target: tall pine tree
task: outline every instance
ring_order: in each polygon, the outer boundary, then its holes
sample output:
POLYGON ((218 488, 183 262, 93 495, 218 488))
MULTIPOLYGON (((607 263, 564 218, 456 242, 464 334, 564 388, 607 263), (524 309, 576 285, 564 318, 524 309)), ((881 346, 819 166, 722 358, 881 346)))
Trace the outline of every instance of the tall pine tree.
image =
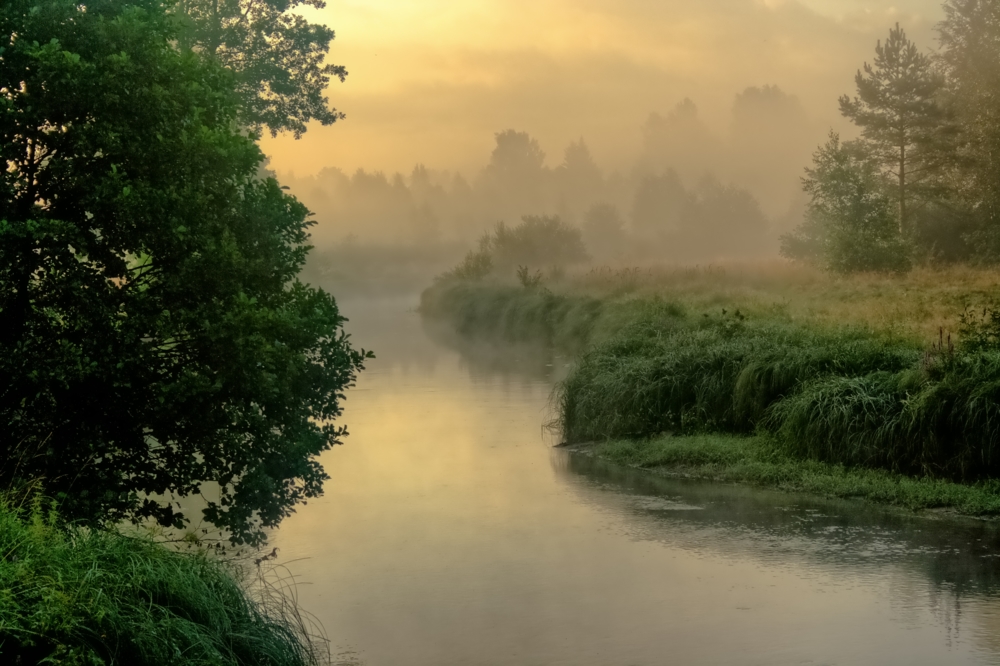
POLYGON ((862 136, 872 155, 896 179, 900 235, 906 236, 909 231, 908 201, 913 198, 915 188, 933 168, 942 129, 947 126, 947 113, 938 100, 944 85, 944 77, 934 69, 931 59, 919 51, 897 23, 884 43, 878 42, 873 64, 865 63, 856 76, 857 96, 852 99, 845 95, 840 98, 841 113, 862 129, 862 136))

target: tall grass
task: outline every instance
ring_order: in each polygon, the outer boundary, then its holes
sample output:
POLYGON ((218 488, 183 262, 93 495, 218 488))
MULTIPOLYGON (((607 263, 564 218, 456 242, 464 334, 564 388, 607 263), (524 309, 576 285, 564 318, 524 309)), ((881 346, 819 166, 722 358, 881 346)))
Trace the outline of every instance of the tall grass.
POLYGON ((775 406, 770 415, 769 425, 788 449, 801 456, 862 466, 887 468, 899 472, 965 480, 1000 476, 1000 352, 982 352, 959 356, 942 367, 925 370, 918 368, 896 373, 880 372, 858 377, 831 377, 804 385, 799 391, 775 406))
POLYGON ((297 666, 321 663, 321 654, 308 638, 293 609, 274 597, 250 595, 243 583, 248 581, 246 573, 207 555, 175 552, 149 540, 109 532, 62 528, 55 517, 36 507, 27 514, 0 505, 0 662, 7 664, 126 664, 139 666, 238 665, 297 666))
POLYGON ((866 336, 858 331, 820 332, 782 322, 753 323, 726 315, 677 320, 670 328, 630 327, 584 354, 559 391, 563 432, 568 441, 650 435, 665 431, 750 433, 762 423, 770 408, 812 379, 829 375, 858 376, 882 369, 901 371, 919 360, 920 350, 866 336))

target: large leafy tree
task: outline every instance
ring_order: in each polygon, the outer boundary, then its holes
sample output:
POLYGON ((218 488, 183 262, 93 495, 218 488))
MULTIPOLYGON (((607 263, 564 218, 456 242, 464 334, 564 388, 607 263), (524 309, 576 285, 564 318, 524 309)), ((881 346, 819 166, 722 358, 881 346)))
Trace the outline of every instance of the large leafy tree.
POLYGON ((66 517, 96 522, 151 518, 172 526, 186 522, 171 499, 200 493, 206 484, 218 487, 218 495, 206 505, 205 517, 241 541, 256 542, 302 499, 319 494, 325 476, 315 457, 345 434, 336 423, 345 387, 350 386, 365 357, 349 345, 333 298, 296 280, 307 250, 307 210, 272 180, 259 178, 262 155, 242 124, 240 80, 210 57, 177 48, 176 22, 160 0, 6 0, 0 4, 0 153, 6 167, 0 177, 0 485, 40 479, 47 493, 61 500, 66 517))
POLYGON ((348 73, 343 66, 326 63, 325 59, 335 35, 333 30, 323 25, 311 23, 295 10, 303 7, 324 9, 324 0, 175 0, 183 28, 178 35, 181 48, 196 50, 211 57, 235 74, 237 90, 243 99, 241 121, 256 129, 268 128, 272 134, 290 130, 297 138, 306 131, 306 123, 314 119, 327 126, 342 118, 343 114, 329 106, 325 90, 333 77, 343 81, 348 73))
POLYGON ((946 109, 939 103, 945 78, 933 67, 931 59, 919 51, 897 23, 884 42, 878 41, 873 65, 866 62, 856 75, 857 96, 852 99, 845 95, 840 98, 841 112, 861 128, 863 137, 874 158, 896 178, 899 230, 906 235, 909 221, 908 200, 912 198, 913 184, 925 180, 931 170, 940 166, 934 158, 942 154, 940 148, 948 125, 946 109))
POLYGON ((831 271, 843 273, 863 271, 896 272, 908 270, 910 261, 906 246, 898 231, 892 203, 884 176, 863 146, 855 142, 842 142, 837 134, 831 132, 828 141, 815 152, 812 167, 806 170, 803 187, 810 199, 803 224, 792 233, 782 237, 781 253, 786 257, 816 263, 831 271))

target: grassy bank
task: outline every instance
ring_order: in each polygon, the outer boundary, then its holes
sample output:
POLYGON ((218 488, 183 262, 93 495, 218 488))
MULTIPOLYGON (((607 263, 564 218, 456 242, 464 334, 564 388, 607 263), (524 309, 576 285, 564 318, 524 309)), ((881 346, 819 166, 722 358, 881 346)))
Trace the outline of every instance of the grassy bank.
POLYGON ((799 458, 789 454, 769 438, 722 435, 697 435, 693 436, 664 436, 641 440, 617 440, 573 446, 575 450, 620 464, 670 476, 743 484, 792 492, 804 492, 830 497, 858 499, 896 506, 911 510, 948 510, 971 516, 1000 516, 1000 483, 989 481, 974 483, 957 483, 940 479, 918 478, 877 469, 855 468, 799 458))
POLYGON ((792 267, 775 265, 724 269, 594 271, 546 288, 527 288, 486 281, 443 280, 424 293, 423 310, 468 336, 520 342, 531 339, 577 353, 577 362, 558 390, 560 421, 566 441, 643 440, 663 433, 762 436, 788 460, 826 463, 854 470, 874 470, 911 477, 972 483, 1000 476, 1000 348, 994 344, 966 347, 957 336, 966 307, 992 303, 999 274, 960 267, 946 271, 919 271, 903 277, 859 276, 835 278, 792 267))
POLYGON ((0 505, 0 662, 7 664, 63 664, 72 665, 125 664, 142 666, 233 665, 297 666, 321 663, 289 607, 249 595, 244 572, 204 554, 179 553, 146 539, 128 537, 111 532, 65 529, 38 507, 25 514, 0 505))

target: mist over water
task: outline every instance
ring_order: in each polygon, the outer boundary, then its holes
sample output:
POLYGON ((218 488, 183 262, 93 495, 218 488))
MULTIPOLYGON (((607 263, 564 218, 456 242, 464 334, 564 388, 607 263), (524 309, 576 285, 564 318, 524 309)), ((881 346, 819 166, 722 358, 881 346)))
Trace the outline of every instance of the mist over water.
POLYGON ((551 417, 550 391, 566 360, 522 350, 484 354, 429 337, 409 298, 343 301, 352 335, 379 351, 347 400, 344 419, 352 429, 346 444, 322 456, 330 477, 325 496, 304 506, 272 536, 284 563, 297 578, 299 602, 322 622, 342 664, 800 664, 997 664, 1000 657, 995 631, 1000 621, 1000 563, 993 557, 1000 535, 993 523, 936 521, 858 504, 717 485, 660 479, 551 448, 557 440, 541 426, 551 417))

